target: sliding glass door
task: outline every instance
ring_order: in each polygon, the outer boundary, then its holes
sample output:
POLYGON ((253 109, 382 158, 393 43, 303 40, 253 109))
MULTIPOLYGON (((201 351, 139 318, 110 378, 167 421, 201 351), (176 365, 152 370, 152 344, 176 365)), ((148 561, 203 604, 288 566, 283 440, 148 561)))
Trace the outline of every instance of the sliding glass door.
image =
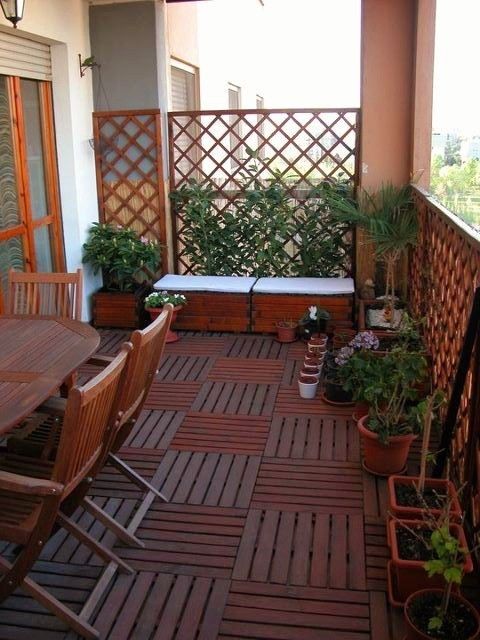
POLYGON ((64 264, 54 131, 51 90, 51 83, 0 75, 0 312, 4 305, 8 272, 9 268, 31 271, 60 271, 64 269, 64 264))

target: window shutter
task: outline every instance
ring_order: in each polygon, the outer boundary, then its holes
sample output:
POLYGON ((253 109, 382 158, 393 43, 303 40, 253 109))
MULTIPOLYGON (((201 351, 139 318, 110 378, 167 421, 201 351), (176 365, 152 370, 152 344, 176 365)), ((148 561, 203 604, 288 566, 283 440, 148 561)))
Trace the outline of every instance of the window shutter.
POLYGON ((8 32, 0 31, 0 74, 15 76, 32 79, 52 81, 51 53, 49 45, 19 36, 8 32))

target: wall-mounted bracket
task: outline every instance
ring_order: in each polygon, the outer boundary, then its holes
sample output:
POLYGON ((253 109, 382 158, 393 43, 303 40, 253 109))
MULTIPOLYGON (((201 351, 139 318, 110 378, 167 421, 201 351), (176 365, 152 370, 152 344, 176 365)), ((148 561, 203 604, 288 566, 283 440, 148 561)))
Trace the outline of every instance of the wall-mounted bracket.
POLYGON ((95 60, 94 56, 87 57, 83 61, 81 55, 82 54, 78 54, 80 77, 84 77, 85 74, 87 69, 91 69, 95 67, 99 67, 98 63, 95 60))

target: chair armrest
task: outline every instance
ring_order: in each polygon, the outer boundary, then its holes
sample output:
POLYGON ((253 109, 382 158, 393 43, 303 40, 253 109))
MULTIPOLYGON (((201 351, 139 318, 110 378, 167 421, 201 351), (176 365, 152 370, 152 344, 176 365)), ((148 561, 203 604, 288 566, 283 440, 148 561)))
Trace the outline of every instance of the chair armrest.
POLYGON ((112 362, 114 358, 112 356, 100 355, 95 355, 88 359, 89 360, 85 363, 93 366, 104 367, 108 366, 112 362))
POLYGON ((3 471, 0 471, 0 490, 10 491, 15 493, 28 494, 32 494, 37 496, 60 495, 64 489, 63 485, 49 480, 35 478, 3 471))

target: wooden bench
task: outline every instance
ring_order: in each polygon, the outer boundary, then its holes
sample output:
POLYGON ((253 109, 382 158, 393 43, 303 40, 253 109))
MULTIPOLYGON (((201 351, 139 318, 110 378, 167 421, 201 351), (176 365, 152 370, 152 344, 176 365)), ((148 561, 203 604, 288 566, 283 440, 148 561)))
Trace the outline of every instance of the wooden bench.
POLYGON ((315 305, 329 311, 331 318, 330 327, 352 328, 355 289, 353 278, 315 278, 287 277, 285 278, 260 278, 255 284, 252 291, 251 310, 251 331, 256 332, 275 332, 275 322, 290 319, 297 321, 303 315, 309 306, 315 305))
POLYGON ((154 284, 154 289, 160 291, 177 292, 186 294, 188 303, 178 315, 174 328, 180 330, 219 331, 246 332, 250 331, 251 306, 251 289, 256 281, 256 277, 214 276, 200 276, 167 274, 154 284))

